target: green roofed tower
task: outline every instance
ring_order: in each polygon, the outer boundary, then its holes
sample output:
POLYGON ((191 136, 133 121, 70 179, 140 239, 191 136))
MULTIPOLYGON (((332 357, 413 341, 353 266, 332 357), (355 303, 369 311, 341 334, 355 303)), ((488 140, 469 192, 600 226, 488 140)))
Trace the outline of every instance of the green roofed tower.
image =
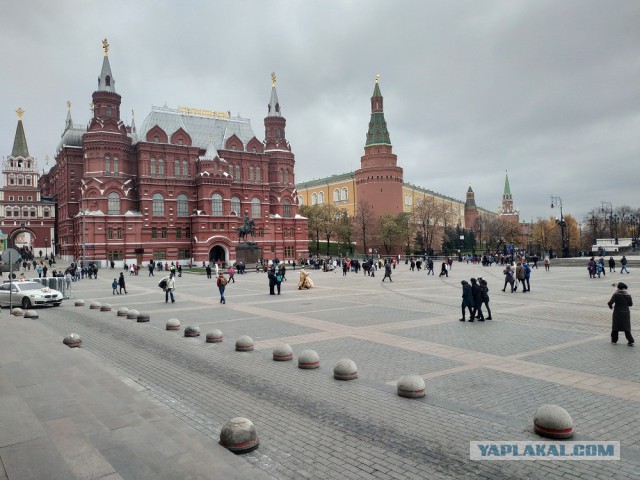
POLYGON ((384 117, 383 100, 378 82, 379 76, 377 76, 373 94, 371 98, 371 117, 365 146, 382 144, 387 145, 391 145, 390 138, 386 122, 384 117))
POLYGON ((403 211, 402 201, 403 169, 397 166, 397 157, 393 152, 384 115, 383 100, 377 75, 373 95, 371 99, 371 114, 365 147, 365 153, 361 158, 361 168, 355 171, 356 189, 356 197, 365 201, 377 215, 383 214, 398 215, 403 211))
POLYGON ((29 153, 25 134, 22 120, 22 116, 24 112, 20 107, 16 112, 19 117, 16 130, 12 152, 12 157, 20 157, 27 158, 29 157, 29 153))
POLYGON ((514 223, 519 223, 519 210, 514 207, 512 195, 510 189, 508 175, 505 171, 505 180, 504 189, 501 208, 499 210, 499 215, 504 218, 514 223))

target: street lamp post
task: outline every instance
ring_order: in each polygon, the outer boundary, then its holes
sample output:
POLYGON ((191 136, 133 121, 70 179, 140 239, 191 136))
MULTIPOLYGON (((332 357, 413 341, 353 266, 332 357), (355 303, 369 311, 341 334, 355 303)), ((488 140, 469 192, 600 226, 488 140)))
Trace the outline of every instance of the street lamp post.
POLYGON ((568 250, 567 239, 565 234, 567 226, 563 216, 563 205, 561 197, 557 196, 551 196, 551 209, 558 205, 560 209, 560 217, 556 219, 556 223, 560 226, 561 230, 562 250, 562 254, 563 258, 569 257, 568 250))
POLYGON ((599 222, 598 218, 592 215, 589 221, 591 225, 592 229, 593 237, 593 245, 596 245, 597 241, 597 229, 596 231, 599 222))
POLYGON ((619 215, 615 214, 617 215, 613 215, 610 217, 610 221, 614 236, 615 245, 619 245, 618 236, 618 225, 620 221, 619 215))
POLYGON ((639 218, 634 215, 630 215, 628 218, 628 223, 631 228, 632 243, 632 247, 633 251, 635 251, 637 242, 638 230, 639 225, 640 227, 640 218, 639 218))
POLYGON ((45 237, 45 258, 46 258, 48 254, 47 251, 48 243, 48 239, 49 238, 45 237))

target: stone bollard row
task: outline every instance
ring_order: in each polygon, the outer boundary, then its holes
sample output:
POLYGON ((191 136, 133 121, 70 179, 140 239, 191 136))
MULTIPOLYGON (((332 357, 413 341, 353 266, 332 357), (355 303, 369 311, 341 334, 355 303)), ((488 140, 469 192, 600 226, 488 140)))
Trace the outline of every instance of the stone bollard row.
POLYGON ((70 333, 63 338, 63 343, 69 347, 72 348, 81 346, 82 342, 82 341, 81 337, 77 334, 73 333, 70 333))
POLYGON ((237 417, 232 419, 223 426, 220 433, 220 444, 232 452, 237 454, 250 452, 258 448, 259 442, 254 424, 248 419, 241 417, 237 417))

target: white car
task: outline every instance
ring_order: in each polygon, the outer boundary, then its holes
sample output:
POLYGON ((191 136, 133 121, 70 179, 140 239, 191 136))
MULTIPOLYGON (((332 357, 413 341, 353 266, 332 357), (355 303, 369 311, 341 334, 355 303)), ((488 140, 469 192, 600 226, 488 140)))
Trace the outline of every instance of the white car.
POLYGON ((10 306, 10 294, 13 306, 19 306, 24 309, 28 309, 37 306, 49 305, 60 306, 63 300, 63 294, 56 290, 51 289, 42 285, 41 283, 33 281, 15 281, 11 283, 5 281, 0 287, 0 306, 10 306))

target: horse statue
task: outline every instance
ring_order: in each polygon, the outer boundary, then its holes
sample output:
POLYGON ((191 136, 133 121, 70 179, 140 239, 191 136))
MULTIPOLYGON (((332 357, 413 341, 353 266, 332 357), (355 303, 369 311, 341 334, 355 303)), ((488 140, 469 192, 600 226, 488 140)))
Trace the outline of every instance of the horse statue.
POLYGON ((246 238, 247 234, 251 235, 252 240, 254 240, 254 234, 255 220, 251 219, 245 218, 243 225, 237 228, 239 236, 239 241, 243 241, 246 242, 246 238))

